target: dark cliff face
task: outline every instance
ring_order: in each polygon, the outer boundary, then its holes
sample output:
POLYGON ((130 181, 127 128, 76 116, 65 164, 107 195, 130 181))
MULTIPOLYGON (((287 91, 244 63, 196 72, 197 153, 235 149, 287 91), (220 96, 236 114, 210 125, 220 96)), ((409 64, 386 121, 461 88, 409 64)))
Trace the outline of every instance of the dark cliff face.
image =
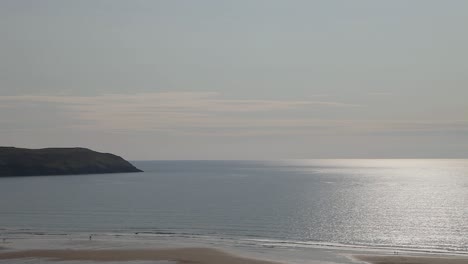
POLYGON ((0 177, 11 176, 57 175, 84 174, 112 173, 135 172, 142 172, 127 161, 120 157, 112 154, 96 152, 85 148, 58 148, 36 149, 27 149, 8 147, 0 147, 0 177))

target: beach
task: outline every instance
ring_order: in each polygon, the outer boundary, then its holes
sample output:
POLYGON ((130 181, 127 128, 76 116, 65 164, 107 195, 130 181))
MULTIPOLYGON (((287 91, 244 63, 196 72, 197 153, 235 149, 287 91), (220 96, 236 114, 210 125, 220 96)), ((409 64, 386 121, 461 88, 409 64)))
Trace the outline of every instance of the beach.
POLYGON ((48 259, 62 261, 149 261, 174 261, 183 264, 195 263, 206 264, 216 264, 220 263, 229 264, 273 264, 274 262, 259 260, 232 255, 216 249, 204 248, 181 248, 177 249, 143 249, 139 250, 135 249, 129 250, 31 250, 0 253, 0 259, 4 260, 9 259, 29 258, 38 259, 48 259))
POLYGON ((74 234, 65 236, 61 235, 19 235, 15 237, 10 237, 1 245, 0 254, 0 264, 6 263, 11 264, 38 263, 76 264, 115 263, 130 263, 134 264, 151 263, 165 264, 176 263, 196 263, 205 264, 218 263, 235 264, 239 263, 254 264, 266 264, 283 263, 288 264, 355 263, 342 252, 325 248, 309 248, 267 247, 257 244, 246 244, 236 240, 195 237, 175 238, 170 236, 138 235, 115 235, 93 234, 91 241, 86 234, 74 234))
POLYGON ((265 246, 265 244, 251 244, 241 243, 237 240, 217 239, 198 237, 179 237, 129 234, 125 235, 105 234, 93 234, 91 240, 86 234, 60 235, 28 235, 25 234, 7 238, 0 248, 0 264, 51 263, 62 264, 96 264, 100 263, 113 264, 117 263, 140 264, 146 263, 169 264, 173 263, 188 264, 194 263, 203 264, 337 264, 371 263, 369 264, 468 264, 468 256, 464 254, 435 252, 411 251, 400 250, 399 252, 390 249, 363 247, 322 246, 292 247, 287 245, 281 246, 265 246))
MULTIPOLYGON (((25 250, 4 252, 0 252, 0 262, 3 260, 14 260, 23 259, 45 261, 74 261, 78 263, 84 262, 89 263, 91 260, 93 263, 100 262, 120 262, 125 263, 137 261, 144 261, 172 263, 189 264, 193 263, 204 264, 269 264, 290 263, 286 261, 279 262, 259 259, 228 253, 222 250, 211 248, 197 248, 176 248, 134 249, 69 249, 25 250)), ((394 264, 468 264, 468 259, 466 257, 442 255, 398 255, 380 255, 369 254, 365 255, 352 255, 348 263, 394 264)), ((312 263, 317 264, 321 263, 328 264, 335 263, 327 261, 314 259, 312 255, 310 260, 304 260, 304 263, 312 263)), ((338 263, 346 263, 344 262, 335 262, 338 263)))
POLYGON ((359 260, 374 264, 468 264, 468 258, 464 257, 448 256, 397 256, 390 255, 392 256, 384 255, 358 255, 353 257, 359 260))

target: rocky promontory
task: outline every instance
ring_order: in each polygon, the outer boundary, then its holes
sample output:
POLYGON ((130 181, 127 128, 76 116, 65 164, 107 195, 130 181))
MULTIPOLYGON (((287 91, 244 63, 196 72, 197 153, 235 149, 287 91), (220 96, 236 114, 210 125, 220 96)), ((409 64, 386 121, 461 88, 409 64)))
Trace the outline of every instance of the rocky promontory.
POLYGON ((118 173, 137 172, 142 172, 127 161, 120 157, 113 154, 96 152, 85 148, 56 148, 34 149, 29 149, 10 147, 0 147, 0 177, 17 176, 61 175, 84 174, 118 173))

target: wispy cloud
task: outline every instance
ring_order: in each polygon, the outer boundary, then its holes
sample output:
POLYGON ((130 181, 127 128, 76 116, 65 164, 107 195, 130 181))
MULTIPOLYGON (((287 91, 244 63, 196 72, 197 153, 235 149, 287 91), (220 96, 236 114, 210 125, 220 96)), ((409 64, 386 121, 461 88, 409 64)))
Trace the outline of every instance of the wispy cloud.
POLYGON ((271 112, 273 117, 275 113, 287 111, 296 111, 302 109, 314 107, 357 107, 357 105, 331 101, 285 100, 243 100, 222 98, 218 93, 204 92, 159 92, 161 93, 127 94, 111 94, 88 97, 82 96, 56 96, 34 95, 0 96, 0 103, 4 106, 16 107, 20 104, 39 104, 52 105, 67 112, 71 118, 82 121, 88 121, 84 124, 80 124, 80 128, 93 129, 146 130, 194 128, 237 127, 245 128, 263 126, 284 126, 292 122, 273 119, 254 119, 247 115, 255 113, 267 113, 271 112))
POLYGON ((113 108, 130 110, 133 109, 141 109, 142 107, 154 109, 177 110, 191 110, 221 112, 243 112, 270 111, 290 109, 306 106, 352 107, 356 107, 360 105, 329 101, 288 100, 254 100, 222 99, 218 93, 206 92, 161 92, 157 93, 123 94, 109 94, 90 97, 78 96, 55 96, 33 95, 5 96, 0 96, 0 101, 9 101, 38 102, 63 104, 80 106, 99 105, 111 106, 113 108))
MULTIPOLYGON (((66 128, 89 130, 122 131, 131 132, 145 132, 158 131, 197 135, 240 136, 258 135, 328 133, 376 133, 398 131, 421 131, 447 129, 468 129, 468 123, 462 120, 437 121, 431 120, 406 121, 392 120, 353 120, 343 117, 342 119, 306 118, 298 113, 308 113, 329 108, 341 110, 345 113, 349 108, 360 107, 358 105, 334 101, 291 100, 267 100, 263 99, 247 100, 223 98, 220 94, 209 92, 161 92, 157 93, 125 94, 111 94, 95 96, 56 96, 34 95, 0 96, 0 105, 4 108, 19 108, 31 104, 52 107, 61 113, 61 119, 55 120, 56 124, 62 124, 66 128), (68 119, 65 123, 64 117, 68 119)), ((29 108, 29 115, 42 115, 29 108)), ((5 124, 12 120, 0 120, 5 124)))

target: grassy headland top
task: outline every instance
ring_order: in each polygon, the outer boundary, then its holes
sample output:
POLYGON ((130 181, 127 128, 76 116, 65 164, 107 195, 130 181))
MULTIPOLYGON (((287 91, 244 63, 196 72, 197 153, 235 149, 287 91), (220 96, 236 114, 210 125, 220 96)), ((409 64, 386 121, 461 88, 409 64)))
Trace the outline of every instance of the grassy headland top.
POLYGON ((142 172, 130 163, 122 158, 113 154, 96 152, 85 148, 56 148, 34 149, 29 149, 10 147, 0 147, 0 177, 11 176, 59 175, 82 174, 116 173, 131 172, 142 172))

